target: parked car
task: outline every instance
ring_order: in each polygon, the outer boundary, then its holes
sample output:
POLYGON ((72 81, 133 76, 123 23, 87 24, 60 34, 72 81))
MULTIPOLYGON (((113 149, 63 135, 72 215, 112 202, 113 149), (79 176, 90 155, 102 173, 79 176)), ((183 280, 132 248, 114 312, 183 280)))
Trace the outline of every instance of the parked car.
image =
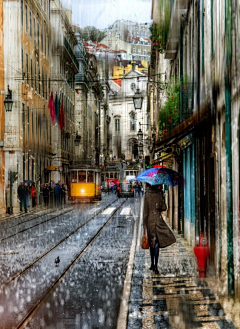
POLYGON ((117 189, 117 193, 118 197, 134 197, 134 191, 132 185, 129 183, 120 183, 117 189))

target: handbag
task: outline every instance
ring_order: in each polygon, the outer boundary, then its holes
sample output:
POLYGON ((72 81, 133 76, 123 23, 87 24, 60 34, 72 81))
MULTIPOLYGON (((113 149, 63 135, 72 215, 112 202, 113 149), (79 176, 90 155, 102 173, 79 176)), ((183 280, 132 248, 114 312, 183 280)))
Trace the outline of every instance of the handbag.
POLYGON ((142 248, 143 249, 149 249, 149 244, 148 237, 145 235, 143 235, 142 238, 142 246, 141 244, 142 248))

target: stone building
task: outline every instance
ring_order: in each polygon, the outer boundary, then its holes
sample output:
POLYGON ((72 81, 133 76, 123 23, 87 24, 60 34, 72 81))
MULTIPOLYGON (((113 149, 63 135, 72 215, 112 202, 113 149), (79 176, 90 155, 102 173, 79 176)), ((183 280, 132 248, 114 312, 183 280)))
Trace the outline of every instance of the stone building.
POLYGON ((193 247, 202 236, 206 237, 210 248, 209 272, 217 278, 222 284, 222 293, 239 297, 240 293, 239 226, 240 228, 239 177, 240 160, 239 151, 240 140, 239 133, 240 120, 239 113, 239 45, 240 41, 239 30, 239 4, 226 1, 222 7, 221 2, 199 0, 197 3, 188 1, 160 2, 161 7, 159 11, 159 2, 153 0, 153 41, 151 67, 150 75, 157 77, 149 82, 150 112, 152 116, 159 116, 160 121, 158 138, 155 151, 156 157, 155 163, 163 163, 167 153, 172 159, 172 167, 184 175, 184 186, 169 188, 169 198, 171 211, 168 215, 172 227, 183 234, 193 247), (171 113, 170 106, 174 109, 171 113), (163 31, 160 35, 157 31, 163 31))
POLYGON ((60 112, 53 121, 52 134, 52 145, 53 149, 52 166, 58 166, 60 170, 52 172, 52 179, 66 183, 68 179, 68 168, 75 155, 75 146, 74 142, 76 135, 75 127, 76 123, 75 110, 75 76, 78 72, 79 64, 74 52, 74 48, 77 43, 77 41, 72 28, 71 15, 71 11, 65 10, 59 0, 55 0, 51 2, 52 54, 51 85, 51 92, 53 92, 56 108, 56 96, 58 100, 59 105, 59 111, 61 111, 61 105, 63 106, 64 116, 64 124, 61 128, 60 116, 60 112))
POLYGON ((149 145, 150 124, 147 109, 146 90, 147 80, 147 76, 136 69, 134 64, 131 71, 124 75, 120 82, 120 88, 115 90, 115 92, 110 93, 109 102, 109 114, 111 119, 110 126, 110 132, 112 135, 112 143, 111 148, 113 157, 116 161, 120 161, 121 157, 125 160, 131 162, 137 161, 147 155, 149 155, 149 151, 148 147, 149 145), (138 87, 144 96, 141 110, 135 110, 132 98, 138 87), (138 133, 140 129, 143 133, 143 150, 139 153, 138 133))
MULTIPOLYGON (((36 182, 38 186, 43 176, 45 166, 50 165, 52 160, 51 155, 52 150, 51 127, 50 117, 48 114, 48 104, 50 85, 52 52, 51 45, 50 2, 46 1, 41 3, 33 0, 23 0, 18 2, 7 1, 3 1, 3 34, 4 70, 5 74, 4 79, 4 92, 8 87, 12 91, 13 103, 13 107, 11 112, 5 113, 5 122, 4 145, 3 149, 5 157, 5 185, 9 182, 10 172, 18 173, 18 182, 22 180, 31 180, 36 182)), ((13 190, 13 207, 18 206, 16 194, 17 182, 14 183, 13 190)))

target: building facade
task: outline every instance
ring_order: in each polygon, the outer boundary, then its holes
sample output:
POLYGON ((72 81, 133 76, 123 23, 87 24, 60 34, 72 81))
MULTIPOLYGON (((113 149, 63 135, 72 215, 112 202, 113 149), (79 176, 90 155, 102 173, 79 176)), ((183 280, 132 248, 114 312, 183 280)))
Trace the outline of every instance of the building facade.
POLYGON ((70 164, 73 160, 75 155, 75 146, 74 142, 76 135, 75 127, 76 123, 75 108, 75 76, 78 72, 79 64, 74 52, 74 48, 77 43, 77 40, 73 32, 71 18, 71 12, 64 9, 60 1, 51 1, 51 23, 52 45, 51 91, 54 98, 56 115, 52 119, 52 144, 53 150, 52 161, 52 165, 59 167, 59 170, 52 172, 50 177, 56 182, 67 183, 68 179, 68 169, 70 164), (64 122, 61 122, 61 116, 64 116, 64 122))
POLYGON ((170 203, 171 207, 170 222, 173 228, 183 233, 193 247, 202 235, 206 237, 211 251, 210 255, 209 270, 222 283, 223 293, 239 297, 240 293, 239 269, 239 211, 239 144, 239 64, 238 56, 239 32, 239 4, 231 1, 224 1, 221 6, 219 2, 200 0, 194 3, 189 1, 182 2, 178 1, 166 3, 170 8, 165 8, 166 2, 162 1, 160 11, 156 1, 153 2, 153 40, 151 69, 153 74, 159 74, 163 68, 165 77, 151 82, 150 104, 152 116, 159 116, 160 121, 158 138, 155 152, 156 162, 163 163, 166 152, 172 159, 172 168, 183 174, 185 183, 182 187, 169 189, 170 203), (169 15, 164 17, 163 12, 169 15), (171 105, 174 111, 169 110, 171 105), (160 30, 165 32, 159 34, 160 30))
MULTIPOLYGON (((50 116, 48 114, 48 103, 50 83, 51 51, 50 2, 43 2, 22 0, 17 2, 3 1, 3 28, 4 36, 3 40, 4 58, 4 69, 5 73, 4 82, 4 91, 8 88, 12 91, 13 103, 12 112, 5 113, 4 141, 5 167, 5 187, 9 180, 12 172, 17 173, 18 181, 27 180, 35 181, 38 186, 43 176, 45 166, 51 163, 51 156, 52 148, 50 116)), ((18 206, 16 193, 17 187, 17 180, 13 188, 13 207, 18 206)))

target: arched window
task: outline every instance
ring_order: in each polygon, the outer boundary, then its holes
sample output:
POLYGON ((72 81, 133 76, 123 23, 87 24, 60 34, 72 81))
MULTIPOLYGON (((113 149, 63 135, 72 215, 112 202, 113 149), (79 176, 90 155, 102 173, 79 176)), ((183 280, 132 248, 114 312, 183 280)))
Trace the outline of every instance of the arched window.
POLYGON ((116 132, 120 132, 120 118, 116 118, 115 121, 115 130, 116 132))
POLYGON ((135 131, 135 113, 131 112, 130 115, 130 131, 135 131))

